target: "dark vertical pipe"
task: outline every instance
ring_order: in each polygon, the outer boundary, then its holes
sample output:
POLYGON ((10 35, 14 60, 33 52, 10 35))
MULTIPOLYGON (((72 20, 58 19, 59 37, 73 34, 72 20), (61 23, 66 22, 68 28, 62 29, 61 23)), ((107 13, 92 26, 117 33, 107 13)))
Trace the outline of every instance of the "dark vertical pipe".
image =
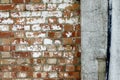
POLYGON ((107 53, 106 66, 106 80, 109 80, 109 72, 110 58, 110 54, 111 40, 111 35, 112 21, 112 0, 108 0, 108 28, 107 35, 108 33, 107 40, 107 53))

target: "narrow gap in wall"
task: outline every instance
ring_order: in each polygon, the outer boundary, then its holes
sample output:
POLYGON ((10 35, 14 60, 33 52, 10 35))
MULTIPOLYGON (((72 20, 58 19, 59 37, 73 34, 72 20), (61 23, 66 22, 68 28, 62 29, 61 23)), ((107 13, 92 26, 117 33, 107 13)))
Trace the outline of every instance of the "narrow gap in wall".
POLYGON ((107 43, 107 55, 106 68, 106 80, 109 80, 109 72, 110 58, 110 54, 111 40, 111 34, 112 20, 112 0, 108 0, 108 30, 107 34, 108 32, 107 43))

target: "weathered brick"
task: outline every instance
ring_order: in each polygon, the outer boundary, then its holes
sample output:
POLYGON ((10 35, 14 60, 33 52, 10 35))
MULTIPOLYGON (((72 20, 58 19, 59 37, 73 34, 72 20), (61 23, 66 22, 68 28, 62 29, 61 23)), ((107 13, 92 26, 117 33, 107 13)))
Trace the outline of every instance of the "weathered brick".
POLYGON ((1 52, 2 59, 3 58, 10 58, 11 57, 11 53, 9 52, 1 52))
POLYGON ((14 22, 15 21, 11 18, 0 18, 0 24, 13 24, 14 22))
POLYGON ((0 18, 8 18, 9 16, 9 12, 0 12, 0 18))
POLYGON ((71 38, 63 38, 63 43, 64 45, 69 44, 73 44, 73 39, 71 38))
POLYGON ((14 58, 21 57, 22 58, 31 57, 31 52, 16 52, 12 53, 12 55, 14 58))
POLYGON ((27 18, 26 24, 36 24, 45 23, 46 22, 45 18, 27 18))
POLYGON ((77 3, 73 3, 75 4, 71 4, 70 6, 65 7, 65 9, 73 11, 79 9, 79 6, 81 6, 77 3))
POLYGON ((9 31, 9 25, 0 25, 0 31, 9 31))
POLYGON ((51 18, 49 18, 48 21, 48 23, 57 23, 57 18, 55 17, 51 18))
POLYGON ((66 71, 75 71, 75 66, 73 65, 67 65, 66 67, 66 71))
POLYGON ((14 18, 14 24, 25 24, 25 18, 14 18))
POLYGON ((0 32, 0 38, 3 38, 14 37, 14 33, 12 32, 0 32))
POLYGON ((60 11, 44 11, 41 13, 41 17, 62 17, 62 12, 60 11))
POLYGON ((69 37, 67 38, 72 37, 73 37, 74 33, 75 32, 68 31, 64 31, 66 32, 63 32, 62 36, 65 37, 69 37))
POLYGON ((12 0, 13 3, 26 3, 30 2, 30 0, 12 0))
POLYGON ((17 60, 13 59, 0 59, 0 63, 1 65, 4 64, 15 64, 15 61, 17 60))
POLYGON ((15 6, 16 5, 10 4, 4 4, 6 5, 0 4, 0 10, 13 10, 15 6))
POLYGON ((0 45, 10 45, 10 43, 11 39, 7 39, 9 38, 8 37, 0 39, 0 45))
POLYGON ((7 0, 1 0, 1 3, 9 3, 11 1, 7 0))
POLYGON ((58 24, 53 24, 55 25, 51 25, 51 30, 53 30, 57 31, 58 30, 62 30, 63 28, 63 26, 58 24))
POLYGON ((32 0, 33 3, 37 3, 41 2, 41 0, 32 0))
POLYGON ((56 0, 58 1, 54 0, 43 0, 43 3, 61 3, 63 1, 61 0, 56 0))
POLYGON ((14 10, 19 11, 25 11, 25 4, 19 4, 15 5, 15 6, 14 10))
POLYGON ((47 62, 49 64, 56 64, 57 63, 57 59, 51 58, 53 59, 48 59, 47 62))
POLYGON ((46 37, 46 33, 44 32, 26 32, 25 34, 27 38, 35 38, 46 37))
POLYGON ((15 24, 17 25, 12 25, 11 28, 12 31, 24 31, 22 30, 26 31, 29 31, 30 29, 30 25, 21 25, 15 24))
POLYGON ((81 51, 80 53, 81 43, 81 27, 79 22, 80 9, 79 10, 80 5, 78 1, 74 0, 0 0, 0 11, 1 9, 0 16, 0 79, 5 80, 57 80, 81 80, 80 78, 80 74, 81 68, 80 63, 81 51))
POLYGON ((44 4, 27 4, 26 6, 26 10, 31 10, 29 11, 33 10, 32 11, 45 10, 46 9, 46 5, 44 4))
POLYGON ((14 34, 16 38, 24 38, 25 36, 25 32, 23 31, 17 31, 19 32, 15 32, 14 34))
POLYGON ((79 22, 79 18, 77 17, 73 17, 75 18, 68 18, 70 19, 66 18, 59 18, 58 21, 59 23, 64 24, 64 23, 71 24, 78 24, 79 22))
POLYGON ((56 10, 57 8, 57 4, 48 4, 47 6, 47 10, 56 10))
POLYGON ((60 38, 61 37, 61 33, 59 32, 48 32, 48 37, 51 38, 60 38))

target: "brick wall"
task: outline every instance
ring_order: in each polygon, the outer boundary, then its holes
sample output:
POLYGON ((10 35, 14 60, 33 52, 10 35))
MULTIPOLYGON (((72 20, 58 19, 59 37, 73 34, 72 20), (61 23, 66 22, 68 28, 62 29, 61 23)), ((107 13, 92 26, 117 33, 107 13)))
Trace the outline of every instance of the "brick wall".
POLYGON ((79 10, 80 4, 79 6, 80 1, 78 0, 0 0, 0 53, 0 80, 80 80, 80 58, 81 54, 80 49, 80 41, 81 43, 80 34, 80 22, 79 24, 80 18, 80 8, 79 10))

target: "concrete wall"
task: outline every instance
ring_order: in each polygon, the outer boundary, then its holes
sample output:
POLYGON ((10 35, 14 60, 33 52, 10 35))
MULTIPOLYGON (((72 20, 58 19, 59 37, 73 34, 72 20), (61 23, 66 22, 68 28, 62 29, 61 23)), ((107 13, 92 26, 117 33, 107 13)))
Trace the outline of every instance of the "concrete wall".
POLYGON ((112 0, 112 6, 113 4, 112 9, 113 7, 112 14, 112 34, 111 49, 111 57, 110 60, 111 58, 110 63, 110 71, 109 80, 120 80, 120 35, 119 37, 120 33, 120 0, 112 0))
POLYGON ((107 42, 107 8, 108 4, 107 0, 81 0, 81 22, 82 30, 81 28, 82 32, 82 36, 81 40, 82 38, 81 44, 82 42, 82 56, 81 58, 82 62, 81 60, 82 66, 82 80, 104 80, 104 78, 99 78, 100 74, 97 73, 102 72, 106 71, 104 70, 103 69, 105 69, 105 61, 104 59, 106 58, 107 42), (99 65, 104 65, 104 67, 102 66, 100 67, 99 65), (100 69, 101 67, 102 69, 100 69), (100 70, 102 71, 99 71, 100 70))

